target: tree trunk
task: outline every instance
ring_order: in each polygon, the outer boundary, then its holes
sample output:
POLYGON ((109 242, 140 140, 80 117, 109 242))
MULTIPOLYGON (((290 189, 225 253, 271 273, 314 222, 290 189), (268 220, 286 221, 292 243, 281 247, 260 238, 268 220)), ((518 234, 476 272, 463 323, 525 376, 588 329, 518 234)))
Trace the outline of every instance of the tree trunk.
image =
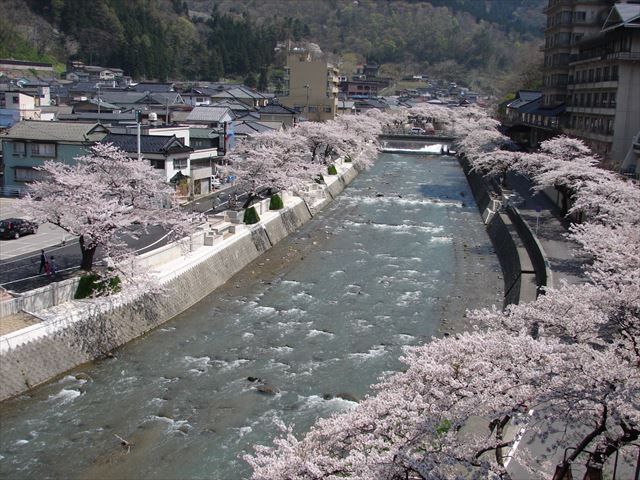
POLYGON ((87 271, 91 271, 92 269, 94 257, 97 246, 86 247, 84 237, 80 235, 79 242, 81 249, 82 257, 80 269, 87 271))

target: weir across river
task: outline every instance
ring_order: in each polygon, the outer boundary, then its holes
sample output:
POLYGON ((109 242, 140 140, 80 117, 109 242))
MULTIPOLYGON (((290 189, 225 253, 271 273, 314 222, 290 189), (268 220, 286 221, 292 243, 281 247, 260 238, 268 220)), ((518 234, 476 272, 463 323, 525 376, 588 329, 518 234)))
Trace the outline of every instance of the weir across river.
POLYGON ((500 267, 457 159, 446 156, 430 157, 382 154, 372 170, 363 173, 329 206, 298 231, 274 247, 201 302, 149 334, 115 351, 115 357, 82 367, 27 394, 0 405, 0 477, 10 479, 80 478, 84 479, 173 478, 246 478, 251 474, 241 455, 252 451, 252 445, 270 443, 278 433, 277 422, 294 423, 296 433, 306 432, 317 418, 349 408, 370 392, 370 387, 383 373, 399 370, 402 347, 428 342, 432 336, 443 336, 467 328, 464 310, 502 304, 503 285, 500 267), (129 453, 122 448, 116 434, 133 444, 129 453))

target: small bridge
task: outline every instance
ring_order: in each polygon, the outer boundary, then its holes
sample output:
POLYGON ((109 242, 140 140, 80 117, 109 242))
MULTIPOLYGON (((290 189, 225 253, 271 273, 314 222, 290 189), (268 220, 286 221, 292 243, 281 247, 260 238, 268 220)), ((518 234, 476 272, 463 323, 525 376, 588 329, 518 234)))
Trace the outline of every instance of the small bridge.
POLYGON ((457 137, 446 135, 420 135, 398 134, 383 134, 378 137, 382 146, 382 152, 391 153, 436 155, 441 154, 450 154, 450 145, 457 137))

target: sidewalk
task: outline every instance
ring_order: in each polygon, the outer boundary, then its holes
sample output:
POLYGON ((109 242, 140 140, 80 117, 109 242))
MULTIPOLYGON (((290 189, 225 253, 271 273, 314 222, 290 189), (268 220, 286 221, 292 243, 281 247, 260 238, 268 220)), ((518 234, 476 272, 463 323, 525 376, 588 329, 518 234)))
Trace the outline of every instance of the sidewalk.
POLYGON ((567 238, 569 222, 561 216, 560 209, 542 192, 535 193, 531 190, 532 182, 521 175, 510 173, 507 181, 509 187, 521 197, 523 201, 517 207, 522 217, 529 225, 537 237, 543 248, 553 274, 552 288, 559 288, 563 280, 571 284, 584 283, 586 279, 583 273, 583 266, 591 261, 588 256, 581 254, 579 245, 567 238))

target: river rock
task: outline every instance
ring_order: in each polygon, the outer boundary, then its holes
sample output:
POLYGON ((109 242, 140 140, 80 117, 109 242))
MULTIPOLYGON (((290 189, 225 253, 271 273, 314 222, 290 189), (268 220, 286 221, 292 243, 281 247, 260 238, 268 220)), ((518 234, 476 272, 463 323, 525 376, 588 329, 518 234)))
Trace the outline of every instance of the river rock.
POLYGON ((264 384, 256 387, 256 390, 261 393, 267 395, 275 395, 279 393, 279 389, 276 387, 268 384, 264 384))
POLYGON ((94 379, 87 374, 83 372, 82 372, 75 374, 75 379, 78 380, 92 381, 94 379))
POLYGON ((259 377, 248 376, 250 377, 247 377, 247 380, 250 382, 262 381, 261 380, 259 377))
POLYGON ((346 392, 343 392, 336 394, 336 398, 337 397, 347 401, 354 402, 358 403, 359 402, 358 398, 354 395, 350 393, 346 392))

